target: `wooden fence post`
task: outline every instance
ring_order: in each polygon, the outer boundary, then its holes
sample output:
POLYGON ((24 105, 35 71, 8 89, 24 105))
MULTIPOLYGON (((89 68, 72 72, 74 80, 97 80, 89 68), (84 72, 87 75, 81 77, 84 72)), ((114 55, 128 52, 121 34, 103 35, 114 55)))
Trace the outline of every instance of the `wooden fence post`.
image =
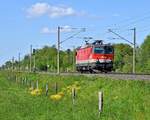
POLYGON ((48 87, 48 83, 46 83, 46 96, 48 96, 48 92, 49 88, 48 87))
POLYGON ((99 102, 99 113, 101 113, 103 109, 103 92, 100 91, 98 94, 99 102))
POLYGON ((76 94, 76 89, 74 88, 72 88, 72 103, 75 104, 76 94))
POLYGON ((55 86, 55 92, 57 95, 58 91, 58 85, 56 81, 55 86))

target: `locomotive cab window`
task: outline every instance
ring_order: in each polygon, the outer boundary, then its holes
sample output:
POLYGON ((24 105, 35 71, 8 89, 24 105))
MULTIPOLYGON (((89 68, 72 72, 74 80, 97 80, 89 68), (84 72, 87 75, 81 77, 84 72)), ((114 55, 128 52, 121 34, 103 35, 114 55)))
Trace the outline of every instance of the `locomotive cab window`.
POLYGON ((103 47, 95 47, 94 49, 94 53, 99 54, 104 54, 104 50, 105 51, 103 47))
POLYGON ((100 47, 95 47, 94 49, 94 53, 99 54, 113 54, 114 52, 113 47, 109 46, 102 46, 100 47))
POLYGON ((113 47, 109 46, 105 46, 105 54, 113 54, 114 50, 113 51, 113 47))

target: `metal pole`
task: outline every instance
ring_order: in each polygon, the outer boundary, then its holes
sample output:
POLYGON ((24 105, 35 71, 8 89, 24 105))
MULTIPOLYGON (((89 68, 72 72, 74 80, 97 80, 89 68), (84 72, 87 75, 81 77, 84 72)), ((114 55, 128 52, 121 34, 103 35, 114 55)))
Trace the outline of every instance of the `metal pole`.
POLYGON ((33 58, 34 56, 34 64, 33 69, 34 67, 34 73, 36 70, 36 59, 34 54, 33 58))
POLYGON ((20 72, 20 52, 18 55, 18 69, 20 72))
POLYGON ((63 29, 62 27, 58 26, 58 36, 57 49, 57 73, 60 74, 60 44, 72 38, 82 32, 83 31, 84 33, 86 29, 85 28, 81 28, 83 29, 77 33, 74 34, 66 39, 62 41, 60 41, 60 30, 63 29))
POLYGON ((14 69, 14 57, 12 57, 12 72, 14 69))
POLYGON ((136 28, 132 29, 134 30, 134 39, 133 44, 134 42, 133 49, 133 73, 137 72, 136 71, 135 69, 136 63, 136 28))
POLYGON ((57 74, 60 74, 60 27, 58 27, 58 36, 57 49, 57 74))
POLYGON ((30 45, 30 72, 32 72, 32 45, 30 45))
POLYGON ((33 71, 36 72, 36 49, 33 49, 33 71))

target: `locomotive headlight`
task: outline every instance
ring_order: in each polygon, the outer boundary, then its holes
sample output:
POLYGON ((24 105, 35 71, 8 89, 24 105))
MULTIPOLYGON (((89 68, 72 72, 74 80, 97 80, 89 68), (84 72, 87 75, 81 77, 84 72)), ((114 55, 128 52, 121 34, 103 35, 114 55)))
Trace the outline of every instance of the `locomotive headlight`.
POLYGON ((92 55, 91 56, 90 54, 89 59, 92 59, 92 55))
POLYGON ((102 59, 104 59, 104 56, 101 56, 102 59))
POLYGON ((101 56, 102 59, 106 59, 108 57, 104 56, 101 56))

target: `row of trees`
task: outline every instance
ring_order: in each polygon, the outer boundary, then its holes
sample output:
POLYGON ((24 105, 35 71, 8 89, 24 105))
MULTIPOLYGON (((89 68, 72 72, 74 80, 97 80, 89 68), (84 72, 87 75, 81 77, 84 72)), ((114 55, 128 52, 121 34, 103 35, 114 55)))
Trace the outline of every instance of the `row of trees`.
MULTIPOLYGON (((41 49, 34 49, 34 52, 32 54, 31 66, 32 70, 41 71, 51 71, 55 72, 57 69, 57 50, 55 46, 54 45, 50 47, 49 46, 45 46, 41 49), (34 67, 35 64, 35 69, 34 67)), ((74 68, 75 55, 74 54, 75 52, 70 50, 70 49, 65 50, 67 51, 60 51, 60 70, 63 71, 72 71, 74 68)), ((13 61, 7 61, 3 67, 3 68, 10 69, 15 69, 28 70, 26 71, 30 70, 30 54, 28 54, 24 56, 23 60, 20 61, 20 63, 17 61, 11 62, 13 61)))
MULTIPOLYGON (((116 71, 123 72, 132 72, 132 67, 133 63, 132 65, 133 59, 133 48, 127 44, 118 44, 114 45, 115 50, 115 54, 114 67, 116 71)), ((137 46, 136 49, 136 72, 141 73, 150 73, 150 36, 147 36, 145 40, 144 41, 141 46, 137 46)))
MULTIPOLYGON (((51 71, 55 72, 57 68, 57 50, 55 46, 50 46, 52 47, 46 46, 41 49, 36 49, 35 54, 33 54, 33 56, 35 55, 35 64, 36 68, 35 69, 39 71, 51 71)), ((115 53, 114 66, 115 71, 120 72, 132 72, 132 65, 133 49, 130 45, 121 43, 119 44, 114 44, 115 53)), ((136 72, 139 72, 150 73, 150 36, 147 36, 142 45, 136 48, 136 72)), ((75 60, 75 51, 68 49, 65 51, 60 51, 60 70, 63 71, 72 71, 74 70, 75 60)), ((19 61, 14 61, 14 62, 13 66, 11 61, 7 61, 3 67, 9 69, 13 67, 15 68, 17 68, 16 69, 20 67, 23 70, 29 70, 30 64, 30 55, 26 55, 23 60, 19 63, 17 62, 19 61)), ((34 65, 34 57, 32 57, 32 69, 34 65)))

